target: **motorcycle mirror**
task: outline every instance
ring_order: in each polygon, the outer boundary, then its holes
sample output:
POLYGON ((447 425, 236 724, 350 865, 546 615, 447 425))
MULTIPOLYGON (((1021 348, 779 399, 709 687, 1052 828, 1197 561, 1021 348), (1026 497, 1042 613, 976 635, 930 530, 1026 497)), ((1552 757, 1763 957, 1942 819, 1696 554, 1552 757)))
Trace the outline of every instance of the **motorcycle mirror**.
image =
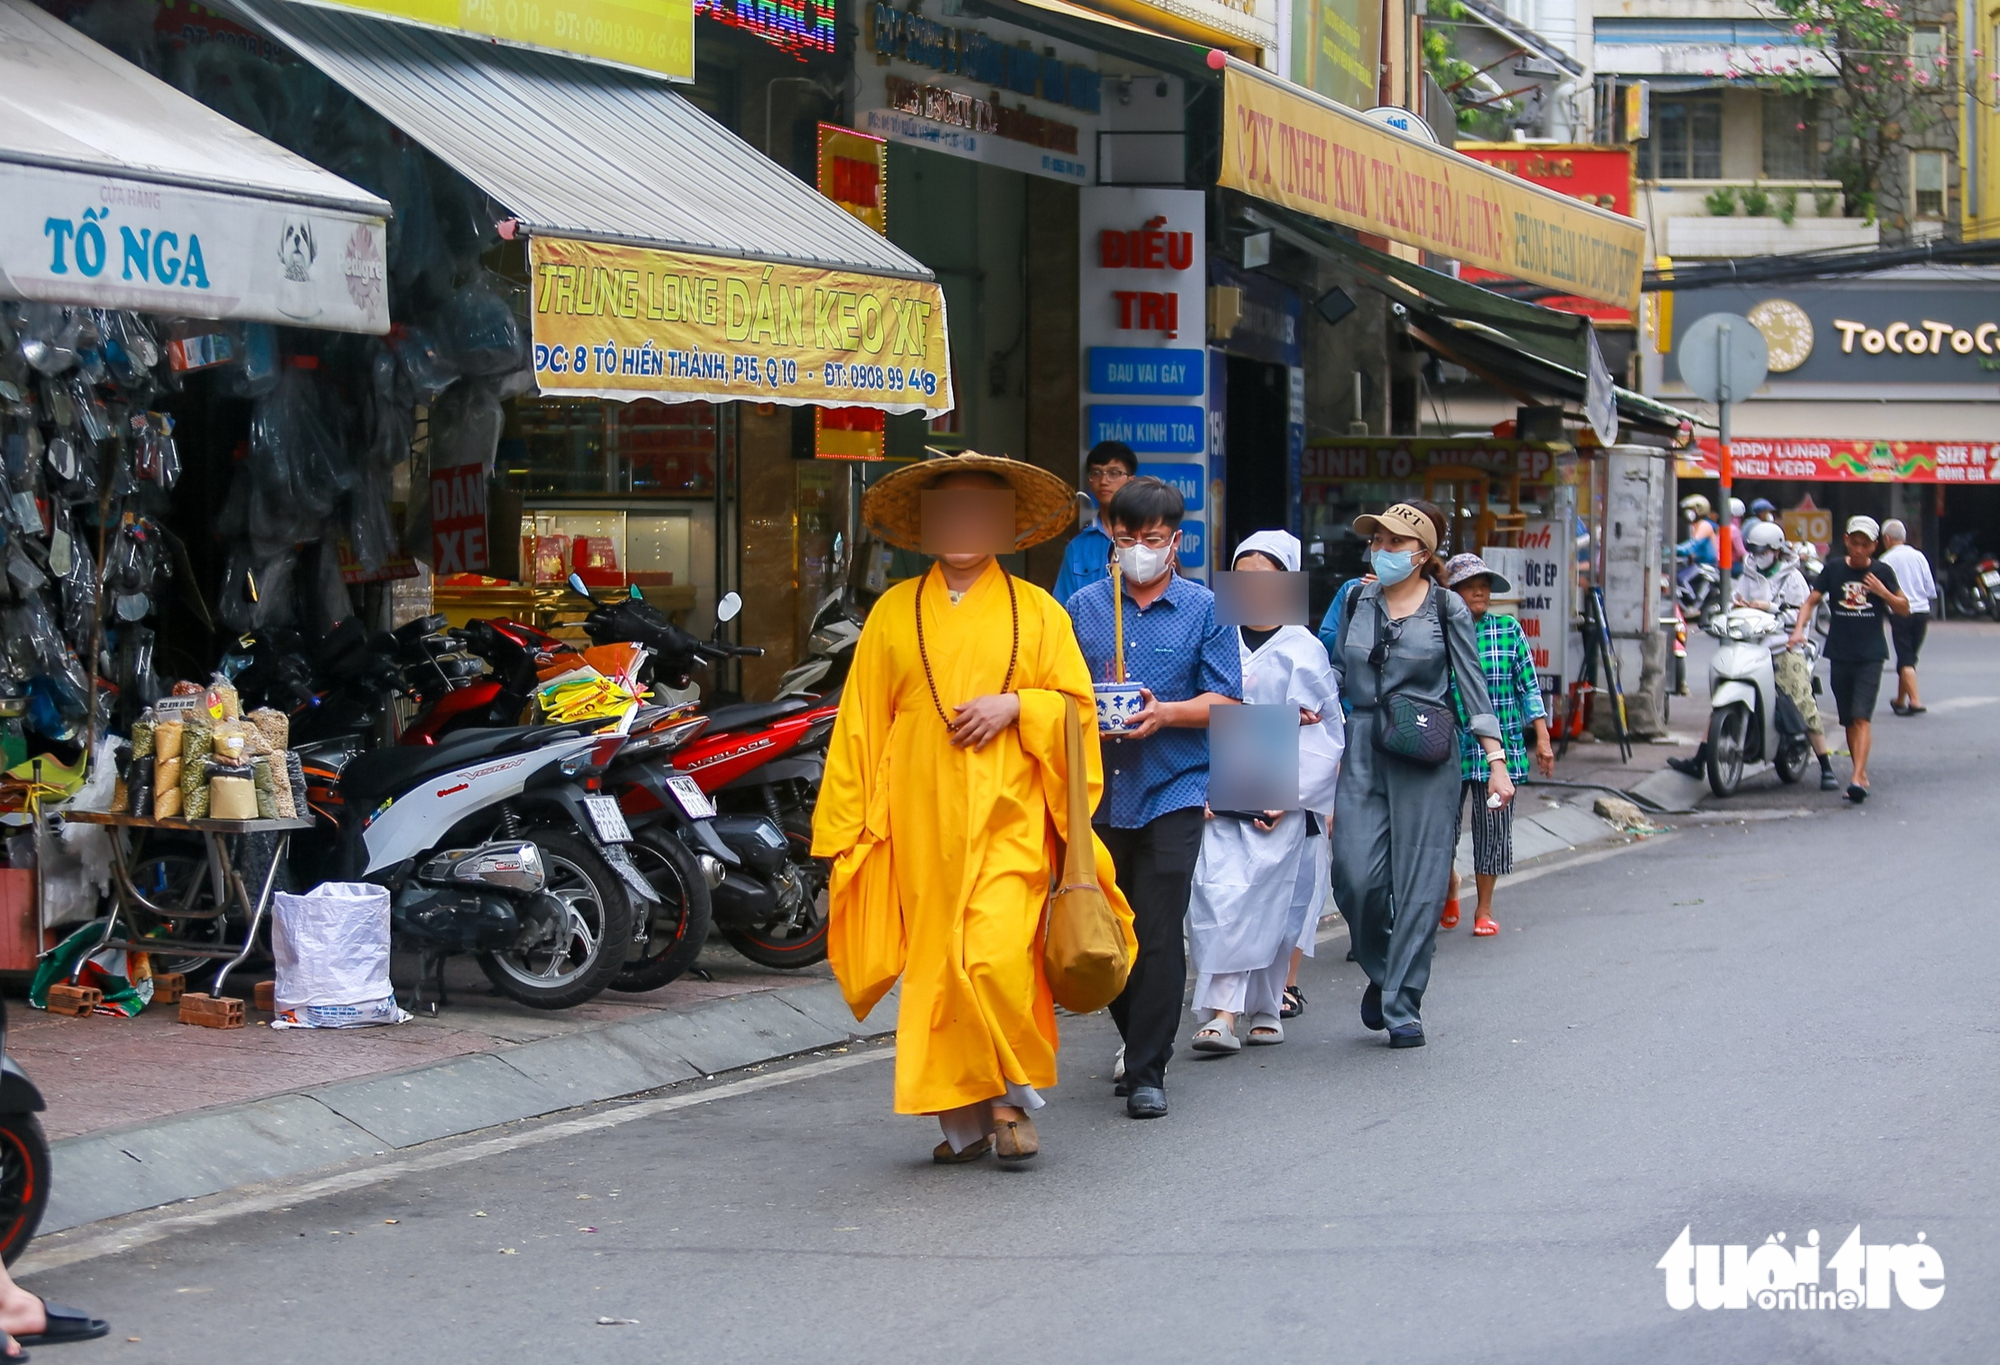
POLYGON ((638 584, 631 584, 628 589, 628 596, 631 600, 644 601, 644 595, 638 584))
POLYGON ((723 596, 717 604, 716 613, 718 623, 726 623, 733 620, 741 612, 742 600, 736 592, 732 591, 723 596))
POLYGON ((568 576, 567 583, 572 592, 589 600, 594 600, 590 591, 578 572, 573 571, 568 576))

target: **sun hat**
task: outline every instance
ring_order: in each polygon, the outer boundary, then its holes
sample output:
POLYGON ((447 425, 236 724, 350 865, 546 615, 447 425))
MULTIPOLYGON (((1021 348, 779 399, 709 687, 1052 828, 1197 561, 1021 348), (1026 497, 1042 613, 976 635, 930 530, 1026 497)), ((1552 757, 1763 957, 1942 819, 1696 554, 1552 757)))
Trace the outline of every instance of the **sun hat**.
POLYGON ((1880 525, 1874 518, 1864 515, 1857 515, 1850 518, 1846 524, 1844 535, 1852 535, 1858 533, 1867 535, 1871 540, 1879 540, 1881 533, 1880 525))
POLYGON ((862 499, 862 521, 878 538, 898 548, 915 551, 921 548, 921 494, 952 473, 989 472, 1005 478, 1015 493, 1016 549, 1023 550, 1061 535, 1076 522, 1075 490, 1059 476, 1026 462, 969 451, 962 454, 930 453, 930 457, 890 473, 869 489, 862 499))
POLYGON ((1372 537, 1378 529, 1387 530, 1389 534, 1418 539, 1428 551, 1436 552, 1438 541, 1438 529, 1429 517, 1419 509, 1407 503, 1396 503, 1379 514, 1365 514, 1356 518, 1352 525, 1354 532, 1364 538, 1372 537))
POLYGON ((1491 567, 1476 553, 1466 552, 1452 557, 1444 566, 1444 582, 1446 587, 1455 587, 1475 577, 1486 576, 1490 581, 1491 590, 1494 594, 1505 597, 1513 591, 1511 581, 1491 567))

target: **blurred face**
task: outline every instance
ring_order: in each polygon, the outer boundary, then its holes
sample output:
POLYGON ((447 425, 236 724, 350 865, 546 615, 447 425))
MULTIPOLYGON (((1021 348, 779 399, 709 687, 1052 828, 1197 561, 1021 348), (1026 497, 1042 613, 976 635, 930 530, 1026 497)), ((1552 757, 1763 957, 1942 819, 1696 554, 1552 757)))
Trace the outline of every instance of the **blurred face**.
MULTIPOLYGON (((1231 567, 1236 571, 1264 574, 1284 572, 1279 566, 1260 552, 1253 551, 1240 556, 1231 567)), ((1259 621, 1248 623, 1250 629, 1260 631, 1277 629, 1278 622, 1259 621)), ((1261 604, 1268 607, 1269 603, 1260 603, 1253 600, 1249 605, 1253 609, 1261 604)))
POLYGON ((1491 598, 1492 586, 1490 578, 1481 574, 1456 586, 1456 590, 1466 603, 1475 619, 1482 617, 1489 609, 1491 598))
POLYGON ((1856 532, 1845 535, 1845 543, 1850 559, 1858 563, 1871 557, 1875 547, 1875 540, 1864 533, 1856 532))
POLYGON ((1015 529, 1014 492, 1001 477, 980 472, 969 471, 946 476, 920 495, 922 550, 954 569, 972 568, 991 556, 1011 551, 1015 529))

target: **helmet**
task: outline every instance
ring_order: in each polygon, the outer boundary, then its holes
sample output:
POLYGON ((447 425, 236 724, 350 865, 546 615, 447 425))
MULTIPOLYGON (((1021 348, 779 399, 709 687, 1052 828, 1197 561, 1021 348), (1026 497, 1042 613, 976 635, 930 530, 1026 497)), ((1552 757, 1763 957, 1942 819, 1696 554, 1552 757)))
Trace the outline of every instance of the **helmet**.
POLYGON ((1729 501, 1729 512, 1732 520, 1741 521, 1745 516, 1745 505, 1741 499, 1732 497, 1729 501))
POLYGON ((1700 516, 1708 516, 1711 510, 1710 504, 1706 497, 1700 494, 1692 494, 1682 499, 1680 504, 1683 511, 1700 516))
POLYGON ((1757 521, 1748 526, 1744 533, 1745 548, 1752 551, 1770 550, 1781 551, 1786 543, 1785 531, 1777 523, 1757 521))
POLYGON ((1750 513, 1754 516, 1762 517, 1765 513, 1775 513, 1776 509, 1774 504, 1767 499, 1759 498, 1750 503, 1750 513))

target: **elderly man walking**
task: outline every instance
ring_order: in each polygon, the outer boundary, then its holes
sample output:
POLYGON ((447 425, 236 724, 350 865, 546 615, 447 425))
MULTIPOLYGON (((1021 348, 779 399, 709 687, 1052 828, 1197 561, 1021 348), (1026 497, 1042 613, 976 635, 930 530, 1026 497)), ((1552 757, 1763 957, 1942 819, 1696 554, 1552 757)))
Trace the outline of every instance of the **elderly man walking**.
POLYGON ((1908 616, 1892 616, 1889 623, 1898 681, 1891 711, 1905 717, 1925 713, 1918 690, 1917 664, 1937 590, 1932 570, 1924 553, 1907 543, 1907 530, 1903 521, 1891 518, 1882 524, 1883 549, 1878 557, 1893 570, 1911 609, 1908 616))

